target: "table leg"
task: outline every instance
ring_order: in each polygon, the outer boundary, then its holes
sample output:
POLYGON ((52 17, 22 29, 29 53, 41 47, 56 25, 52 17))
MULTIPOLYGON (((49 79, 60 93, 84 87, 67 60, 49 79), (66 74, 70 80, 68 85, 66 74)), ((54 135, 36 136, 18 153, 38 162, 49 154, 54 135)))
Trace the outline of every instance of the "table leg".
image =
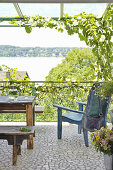
MULTIPOLYGON (((35 126, 35 109, 33 105, 33 126, 35 126)), ((34 133, 33 137, 35 137, 35 131, 34 129, 34 133)))
POLYGON ((35 126, 35 110, 33 105, 33 126, 35 126))
POLYGON ((27 141, 27 149, 33 149, 33 135, 29 135, 29 139, 27 141))
POLYGON ((14 139, 13 146, 13 165, 16 165, 17 161, 17 143, 16 136, 14 136, 13 141, 14 139))
MULTIPOLYGON (((26 107, 26 116, 27 126, 33 126, 33 108, 32 104, 27 104, 26 107)), ((32 138, 31 136, 28 140, 27 138, 27 148, 29 149, 33 149, 33 139, 33 135, 29 135, 32 136, 32 138)))

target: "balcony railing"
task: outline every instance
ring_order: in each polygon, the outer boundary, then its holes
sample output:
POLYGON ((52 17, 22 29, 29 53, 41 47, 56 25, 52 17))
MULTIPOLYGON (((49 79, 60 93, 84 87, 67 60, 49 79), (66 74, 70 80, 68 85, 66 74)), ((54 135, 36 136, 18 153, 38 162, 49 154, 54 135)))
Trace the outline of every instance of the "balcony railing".
MULTIPOLYGON (((44 106, 44 113, 39 114, 35 114, 36 117, 35 118, 36 121, 56 121, 57 119, 57 111, 53 106, 53 104, 59 104, 64 106, 69 107, 73 109, 78 109, 77 101, 81 101, 86 102, 88 93, 89 93, 89 90, 94 82, 88 81, 90 82, 76 82, 56 81, 1 81, 0 84, 0 89, 1 95, 9 95, 9 90, 11 85, 13 84, 16 86, 19 95, 24 95, 24 93, 29 93, 29 95, 33 95, 36 97, 35 102, 35 104, 37 104, 40 106, 44 106)), ((26 116, 25 115, 24 113, 1 113, 0 116, 0 121, 25 121, 26 116)))

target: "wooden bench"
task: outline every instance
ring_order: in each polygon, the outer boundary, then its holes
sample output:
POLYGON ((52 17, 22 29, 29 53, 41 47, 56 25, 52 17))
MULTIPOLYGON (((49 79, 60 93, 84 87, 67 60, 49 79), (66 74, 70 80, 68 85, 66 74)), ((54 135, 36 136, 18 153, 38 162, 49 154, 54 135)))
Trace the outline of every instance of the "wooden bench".
POLYGON ((44 106, 35 105, 35 113, 43 113, 44 111, 44 106))
MULTIPOLYGON (((24 126, 20 127, 22 126, 0 126, 0 139, 6 139, 8 141, 8 145, 13 145, 13 157, 12 164, 15 165, 16 165, 17 161, 17 155, 21 155, 21 146, 24 139, 28 139, 33 138, 34 131, 34 127, 32 126, 24 126), (30 132, 24 132, 20 130, 20 128, 24 128, 23 127, 31 130, 30 132)), ((31 147, 27 149, 33 149, 33 147, 31 148, 31 147)), ((33 146, 33 143, 30 145, 33 146)))

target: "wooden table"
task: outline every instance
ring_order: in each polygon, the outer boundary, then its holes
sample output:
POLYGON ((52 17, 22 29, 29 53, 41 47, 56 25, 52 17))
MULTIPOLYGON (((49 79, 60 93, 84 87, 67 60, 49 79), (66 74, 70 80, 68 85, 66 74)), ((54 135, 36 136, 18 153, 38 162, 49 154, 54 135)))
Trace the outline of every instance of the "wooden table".
MULTIPOLYGON (((23 96, 19 96, 16 101, 16 99, 12 99, 7 96, 0 96, 0 112, 3 113, 19 113, 23 111, 26 111, 26 125, 29 126, 33 126, 34 124, 34 114, 35 116, 34 109, 34 104, 35 96, 29 96, 26 98, 23 96)), ((32 149, 33 147, 33 137, 32 139, 28 139, 27 142, 27 147, 28 149, 32 149)))

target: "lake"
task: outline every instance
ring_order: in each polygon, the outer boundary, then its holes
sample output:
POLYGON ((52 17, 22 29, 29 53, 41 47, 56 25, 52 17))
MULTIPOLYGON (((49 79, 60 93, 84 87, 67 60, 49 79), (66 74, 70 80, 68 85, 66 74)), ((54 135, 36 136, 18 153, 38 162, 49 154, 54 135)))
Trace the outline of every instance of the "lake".
POLYGON ((32 81, 44 81, 46 76, 48 75, 50 70, 54 67, 55 67, 59 64, 61 63, 64 58, 62 57, 57 58, 59 57, 0 57, 0 65, 4 64, 5 65, 6 65, 11 68, 17 68, 18 71, 27 71, 27 72, 29 76, 32 81))

